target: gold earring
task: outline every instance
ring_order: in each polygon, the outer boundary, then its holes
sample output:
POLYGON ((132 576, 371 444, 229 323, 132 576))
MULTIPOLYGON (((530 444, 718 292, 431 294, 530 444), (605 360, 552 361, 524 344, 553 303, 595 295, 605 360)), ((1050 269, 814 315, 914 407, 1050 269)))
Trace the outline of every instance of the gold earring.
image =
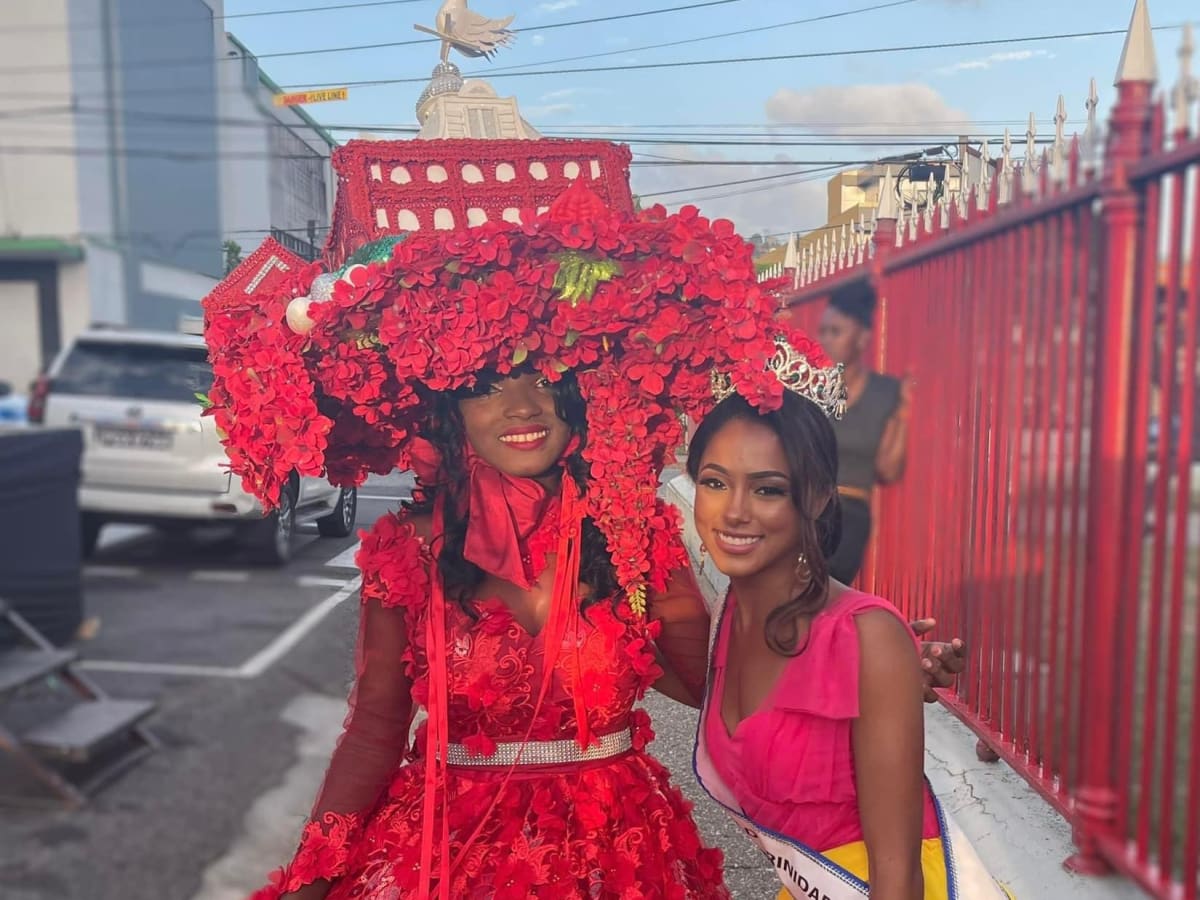
POLYGON ((802 553, 798 555, 796 567, 794 571, 797 582, 806 583, 811 580, 811 569, 806 555, 802 553))

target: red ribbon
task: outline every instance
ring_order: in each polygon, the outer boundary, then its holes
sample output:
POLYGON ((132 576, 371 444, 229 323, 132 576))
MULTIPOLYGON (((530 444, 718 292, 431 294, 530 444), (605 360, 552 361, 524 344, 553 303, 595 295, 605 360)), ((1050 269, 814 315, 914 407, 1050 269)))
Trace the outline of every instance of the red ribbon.
MULTIPOLYGON (((429 667, 429 690, 420 886, 418 895, 421 900, 432 899, 432 858, 434 843, 438 841, 440 853, 437 897, 450 898, 450 876, 485 828, 516 768, 520 765, 523 748, 497 788, 491 806, 480 816, 477 826, 451 862, 448 825, 447 796, 442 799, 440 835, 435 835, 434 817, 438 811, 437 794, 448 790, 447 766, 448 730, 448 682, 446 628, 446 600, 440 577, 435 568, 426 632, 429 667)), ((555 667, 568 634, 577 635, 579 622, 578 586, 581 565, 583 505, 573 478, 568 475, 563 478, 561 497, 561 525, 549 617, 540 635, 543 651, 541 684, 523 744, 527 744, 554 679, 555 667)), ((591 741, 581 682, 574 685, 574 703, 579 725, 579 739, 582 747, 591 741)), ((442 520, 440 499, 434 510, 434 533, 439 535, 442 520)))
MULTIPOLYGON (((520 760, 521 752, 498 787, 490 808, 480 818, 476 828, 451 861, 446 796, 442 801, 440 835, 435 827, 439 792, 447 792, 448 711, 447 604, 440 574, 434 566, 429 612, 425 629, 429 687, 425 756, 425 783, 419 900, 432 900, 434 842, 439 845, 438 895, 448 899, 451 874, 481 833, 520 760)), ((525 540, 533 533, 553 498, 533 479, 509 476, 488 465, 468 444, 465 453, 469 477, 467 497, 469 520, 464 556, 489 573, 530 590, 537 576, 523 560, 525 540)), ((525 740, 527 744, 554 677, 555 666, 568 634, 573 637, 578 660, 579 592, 584 504, 573 478, 564 472, 561 491, 560 528, 549 616, 540 636, 543 649, 542 681, 525 740)), ((423 487, 444 486, 440 453, 427 439, 413 440, 410 463, 423 487)), ((581 682, 572 690, 581 747, 590 743, 590 731, 581 682)), ((444 491, 435 500, 432 525, 435 539, 444 534, 444 491)), ((580 445, 577 437, 570 442, 559 462, 566 459, 580 445)))
MULTIPOLYGON (((553 499, 542 485, 534 479, 505 474, 488 463, 467 443, 463 452, 468 481, 464 511, 470 513, 462 556, 486 572, 527 590, 531 589, 541 573, 533 569, 524 545, 541 523, 553 499)), ((412 468, 423 486, 431 487, 445 482, 441 456, 436 447, 425 439, 417 438, 412 441, 410 455, 412 468)), ((569 456, 579 446, 577 437, 567 447, 562 458, 569 456)))

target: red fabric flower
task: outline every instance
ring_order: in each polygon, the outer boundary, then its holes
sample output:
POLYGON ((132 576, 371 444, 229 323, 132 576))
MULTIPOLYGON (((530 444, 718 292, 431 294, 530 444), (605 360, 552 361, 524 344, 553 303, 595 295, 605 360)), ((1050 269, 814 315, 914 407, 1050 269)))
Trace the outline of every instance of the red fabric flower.
POLYGON ((302 835, 299 850, 288 866, 271 874, 269 885, 253 894, 249 900, 275 900, 314 881, 335 879, 345 874, 348 861, 362 830, 362 824, 359 816, 327 812, 318 820, 307 823, 302 835))
MULTIPOLYGON (((520 225, 497 221, 461 232, 418 232, 395 246, 391 260, 354 269, 336 283, 331 301, 309 308, 315 326, 306 336, 293 333, 284 321, 288 302, 307 292, 320 267, 306 267, 264 294, 206 299, 206 330, 215 374, 210 413, 223 433, 232 468, 249 490, 271 505, 291 473, 326 476, 345 487, 407 463, 407 444, 420 429, 423 391, 443 391, 470 384, 482 369, 504 372, 525 363, 555 379, 574 368, 588 404, 589 440, 584 455, 592 471, 587 510, 608 540, 620 583, 634 597, 681 555, 657 533, 676 529, 674 521, 654 511, 654 485, 683 438, 679 413, 700 417, 712 406, 709 376, 714 369, 730 374, 739 390, 761 409, 776 407, 782 396, 778 381, 765 375, 778 299, 757 282, 751 248, 725 220, 710 221, 690 206, 671 216, 658 206, 631 220, 608 211, 580 179, 541 217, 530 216, 520 225), (572 277, 589 288, 567 300, 555 286, 567 259, 593 267, 572 277)), ((804 335, 792 333, 792 344, 819 366, 826 363, 817 346, 804 335)), ((390 585, 390 598, 412 593, 408 586, 390 585)))

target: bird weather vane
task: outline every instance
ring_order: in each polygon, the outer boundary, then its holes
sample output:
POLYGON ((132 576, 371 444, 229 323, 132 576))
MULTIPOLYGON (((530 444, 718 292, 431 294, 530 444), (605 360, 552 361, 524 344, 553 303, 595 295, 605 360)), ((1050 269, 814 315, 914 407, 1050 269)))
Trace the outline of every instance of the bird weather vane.
POLYGON ((467 0, 444 0, 437 14, 435 28, 414 25, 415 30, 435 36, 442 41, 441 56, 442 63, 448 63, 451 47, 468 58, 492 58, 499 49, 510 44, 514 35, 508 27, 515 17, 511 15, 504 19, 492 19, 470 10, 467 5, 467 0))

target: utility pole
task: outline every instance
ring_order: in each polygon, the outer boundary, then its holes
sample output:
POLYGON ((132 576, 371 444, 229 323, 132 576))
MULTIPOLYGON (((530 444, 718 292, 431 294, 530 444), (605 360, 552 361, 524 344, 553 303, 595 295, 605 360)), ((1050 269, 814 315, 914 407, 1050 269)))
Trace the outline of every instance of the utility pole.
POLYGON ((132 253, 127 204, 127 180, 123 153, 122 131, 118 117, 122 108, 119 98, 116 49, 118 45, 117 24, 113 8, 115 0, 100 0, 104 74, 104 86, 107 109, 106 122, 108 148, 109 191, 114 250, 119 254, 122 286, 120 301, 123 320, 128 323, 131 316, 131 300, 134 287, 138 283, 135 259, 132 253))

